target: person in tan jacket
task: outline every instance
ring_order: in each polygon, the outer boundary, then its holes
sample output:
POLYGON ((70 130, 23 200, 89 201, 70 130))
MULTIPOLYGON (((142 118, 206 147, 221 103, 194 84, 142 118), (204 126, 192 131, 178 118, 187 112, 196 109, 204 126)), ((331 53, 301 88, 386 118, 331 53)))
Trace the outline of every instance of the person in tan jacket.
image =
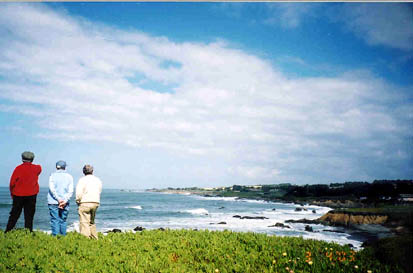
POLYGON ((98 239, 98 233, 97 235, 95 220, 96 212, 100 204, 100 197, 102 190, 102 184, 101 180, 97 177, 93 175, 93 166, 89 165, 85 165, 83 168, 84 177, 80 178, 76 187, 76 202, 78 205, 79 220, 80 224, 79 226, 81 234, 89 238, 98 239))

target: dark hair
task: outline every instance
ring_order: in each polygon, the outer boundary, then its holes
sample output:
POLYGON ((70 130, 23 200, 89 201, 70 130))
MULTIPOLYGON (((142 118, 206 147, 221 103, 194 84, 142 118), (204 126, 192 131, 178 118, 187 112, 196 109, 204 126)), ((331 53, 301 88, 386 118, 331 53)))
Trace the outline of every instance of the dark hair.
POLYGON ((85 175, 92 174, 93 174, 93 166, 92 166, 88 164, 83 167, 83 172, 85 175))

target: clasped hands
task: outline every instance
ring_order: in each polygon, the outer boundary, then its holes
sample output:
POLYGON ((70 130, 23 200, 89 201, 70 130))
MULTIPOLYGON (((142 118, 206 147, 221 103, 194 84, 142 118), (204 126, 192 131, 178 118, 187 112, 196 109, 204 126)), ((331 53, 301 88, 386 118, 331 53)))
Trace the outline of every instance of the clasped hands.
POLYGON ((64 209, 65 205, 66 207, 66 204, 68 203, 63 200, 59 200, 58 203, 58 208, 60 209, 64 209))

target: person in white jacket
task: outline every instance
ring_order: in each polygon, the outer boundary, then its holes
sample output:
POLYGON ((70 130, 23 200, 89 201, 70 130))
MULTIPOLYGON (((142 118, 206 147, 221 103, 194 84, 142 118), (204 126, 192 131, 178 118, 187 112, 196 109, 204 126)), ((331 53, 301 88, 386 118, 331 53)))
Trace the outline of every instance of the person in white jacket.
POLYGON ((76 202, 78 205, 79 221, 80 223, 79 228, 81 234, 89 238, 98 239, 98 233, 97 235, 95 220, 96 212, 100 204, 100 197, 102 190, 102 184, 101 180, 97 177, 93 175, 93 166, 89 165, 85 165, 83 168, 84 177, 80 178, 76 187, 76 202))

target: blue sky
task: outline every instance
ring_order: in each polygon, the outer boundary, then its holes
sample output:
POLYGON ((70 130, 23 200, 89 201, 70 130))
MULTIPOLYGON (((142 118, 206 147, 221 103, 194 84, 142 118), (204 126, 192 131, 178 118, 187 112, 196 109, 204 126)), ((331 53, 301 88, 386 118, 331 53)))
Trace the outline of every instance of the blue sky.
POLYGON ((0 148, 3 158, 0 162, 0 177, 5 187, 24 150, 32 150, 36 155, 35 161, 44 167, 39 183, 45 187, 56 161, 64 159, 76 180, 81 176, 81 167, 87 163, 95 166, 95 172, 108 188, 205 187, 239 184, 293 183, 298 184, 412 178, 413 64, 413 7, 411 3, 29 3, 0 3, 0 148))

